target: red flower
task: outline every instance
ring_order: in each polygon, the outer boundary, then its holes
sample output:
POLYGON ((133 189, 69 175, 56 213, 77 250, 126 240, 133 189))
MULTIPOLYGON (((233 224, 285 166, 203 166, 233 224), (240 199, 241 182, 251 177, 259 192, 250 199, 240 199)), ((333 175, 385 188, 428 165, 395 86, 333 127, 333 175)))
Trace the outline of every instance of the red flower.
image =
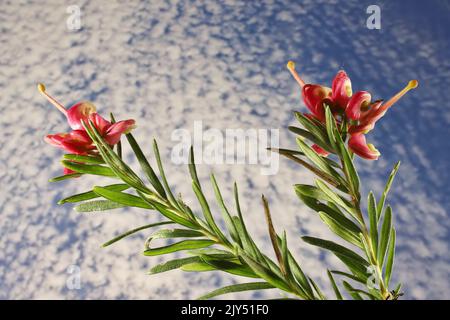
POLYGON ((332 88, 327 87, 316 84, 305 84, 305 83, 298 74, 295 69, 295 63, 289 60, 287 67, 302 89, 302 97, 305 104, 314 116, 314 117, 323 122, 325 121, 325 113, 324 104, 329 105, 333 111, 345 110, 348 102, 352 94, 351 80, 343 70, 339 71, 332 82, 332 88))
MULTIPOLYGON (((44 85, 39 83, 38 89, 52 104, 66 116, 69 125, 73 130, 68 133, 51 134, 46 136, 44 140, 48 143, 63 149, 72 154, 87 155, 96 153, 96 148, 83 126, 83 120, 86 124, 90 119, 95 127, 106 142, 111 146, 117 144, 120 140, 121 135, 130 132, 135 126, 135 120, 131 119, 117 122, 113 124, 102 117, 97 113, 94 105, 90 102, 85 101, 77 103, 68 109, 47 93, 44 85)), ((65 174, 71 170, 64 170, 65 174)))
POLYGON ((356 154, 361 157, 365 159, 372 160, 377 160, 380 155, 379 151, 372 145, 374 144, 367 144, 366 141, 365 135, 361 133, 357 133, 352 135, 351 135, 348 142, 349 149, 356 154))
MULTIPOLYGON (((349 149, 364 159, 377 160, 380 154, 376 148, 371 144, 366 144, 366 139, 364 135, 374 128, 375 123, 384 115, 391 106, 410 90, 418 86, 417 80, 410 81, 407 86, 384 104, 379 100, 371 102, 372 97, 370 93, 366 91, 360 91, 352 95, 352 88, 350 79, 344 70, 339 71, 333 80, 331 89, 317 84, 306 84, 301 78, 295 70, 295 63, 289 60, 287 67, 302 89, 302 96, 304 103, 312 114, 304 114, 309 118, 314 118, 325 123, 325 105, 329 106, 335 118, 339 115, 339 117, 335 120, 339 123, 346 118, 347 130, 350 136, 348 143, 349 149)), ((316 145, 311 146, 320 156, 327 156, 329 153, 316 145)))

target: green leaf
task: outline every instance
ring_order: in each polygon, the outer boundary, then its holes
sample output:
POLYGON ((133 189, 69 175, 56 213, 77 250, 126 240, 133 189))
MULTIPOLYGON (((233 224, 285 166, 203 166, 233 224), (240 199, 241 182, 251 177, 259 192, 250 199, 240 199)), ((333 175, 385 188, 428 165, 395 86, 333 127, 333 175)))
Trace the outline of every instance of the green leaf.
MULTIPOLYGON (((119 138, 119 141, 116 146, 117 154, 119 158, 122 158, 122 144, 119 138)), ((114 117, 113 113, 110 113, 111 122, 112 124, 116 123, 115 117, 114 117)))
POLYGON ((102 136, 99 134, 92 121, 90 120, 88 124, 82 121, 85 130, 95 144, 102 157, 109 166, 110 168, 115 174, 118 177, 124 182, 136 189, 142 192, 149 193, 150 191, 144 184, 141 180, 128 165, 124 163, 122 159, 118 156, 104 140, 102 136))
POLYGON ((153 143, 153 149, 154 153, 157 163, 158 167, 166 193, 167 193, 170 203, 174 206, 180 209, 182 209, 182 208, 176 200, 171 190, 167 180, 166 177, 163 167, 158 146, 156 141, 154 138, 153 143))
POLYGON ((66 160, 70 160, 68 161, 86 164, 103 164, 105 163, 103 159, 101 157, 95 156, 87 156, 72 154, 66 154, 62 157, 66 160))
POLYGON ((116 176, 112 170, 108 167, 99 165, 90 165, 78 163, 76 163, 66 160, 64 160, 60 162, 62 162, 63 166, 71 170, 75 171, 79 173, 89 174, 103 176, 112 177, 116 177, 116 176))
POLYGON ((368 205, 367 207, 370 224, 370 234, 372 247, 376 256, 377 255, 378 247, 378 223, 377 216, 376 201, 374 196, 372 192, 370 192, 368 198, 368 205))
POLYGON ((198 177, 195 164, 195 159, 194 155, 193 146, 190 147, 189 156, 189 160, 188 167, 192 180, 197 184, 199 189, 201 190, 201 185, 199 180, 198 177))
POLYGON ((336 140, 335 133, 336 132, 339 134, 337 131, 336 123, 334 118, 328 106, 326 106, 325 110, 326 130, 328 137, 328 139, 333 149, 339 151, 339 147, 336 140))
POLYGON ((151 201, 146 197, 148 196, 142 193, 143 192, 138 191, 139 196, 146 202, 150 205, 151 205, 159 212, 164 216, 170 220, 171 220, 179 224, 192 229, 198 229, 199 227, 198 225, 184 217, 173 211, 173 210, 166 207, 160 203, 156 201, 151 201))
POLYGON ((301 238, 306 242, 312 245, 317 246, 328 250, 338 255, 346 257, 354 262, 359 265, 364 266, 369 266, 368 262, 360 256, 354 252, 342 246, 331 241, 313 237, 305 236, 301 238))
POLYGON ((149 270, 148 274, 156 274, 180 268, 185 265, 188 264, 197 262, 201 262, 201 258, 196 256, 194 257, 190 257, 171 260, 157 265, 153 267, 149 270))
POLYGON ((333 277, 331 272, 328 269, 327 271, 328 277, 332 285, 333 289, 334 292, 337 299, 338 300, 343 300, 342 294, 341 294, 339 289, 333 277))
MULTIPOLYGON (((99 197, 100 196, 93 191, 89 191, 83 193, 77 194, 63 199, 58 202, 58 204, 70 203, 74 203, 78 202, 83 201, 94 199, 99 197)), ((127 189, 130 187, 126 184, 114 184, 112 185, 104 186, 105 189, 116 191, 122 191, 127 189)))
POLYGON ((298 145, 300 149, 310 161, 316 165, 317 167, 328 175, 338 184, 340 183, 339 180, 339 174, 325 161, 323 157, 319 155, 301 139, 297 138, 296 140, 298 145))
POLYGON ((200 272, 215 271, 216 269, 212 266, 203 261, 197 261, 199 262, 195 262, 183 265, 181 268, 182 271, 189 272, 200 272))
POLYGON ((365 285, 366 284, 366 280, 363 280, 357 276, 356 276, 352 274, 341 271, 335 270, 333 270, 329 271, 333 274, 339 275, 343 276, 360 283, 365 285))
POLYGON ((211 240, 184 240, 167 246, 155 248, 148 249, 144 251, 144 255, 149 256, 154 256, 166 254, 184 250, 189 250, 208 247, 215 244, 215 242, 211 240))
POLYGON ((308 118, 301 113, 299 112, 294 112, 295 116, 298 121, 302 124, 304 128, 308 131, 324 144, 327 144, 327 139, 326 128, 320 123, 308 118))
POLYGON ((392 217, 392 210, 390 206, 388 206, 385 211, 384 216, 383 224, 382 225, 379 243, 379 249, 377 258, 378 258, 379 265, 382 266, 383 264, 386 253, 386 250, 388 245, 390 232, 391 231, 392 217))
POLYGON ((211 175, 211 181, 213 185, 214 190, 217 202, 218 202, 221 208, 222 216, 224 220, 228 230, 233 240, 237 242, 239 244, 241 244, 241 242, 235 225, 233 221, 232 217, 227 208, 225 204, 218 185, 214 176, 215 175, 211 175))
POLYGON ((220 288, 198 298, 200 300, 204 300, 221 295, 229 293, 256 290, 270 289, 274 288, 274 286, 266 282, 250 282, 252 283, 237 284, 224 287, 220 288))
POLYGON ((386 199, 392 184, 400 166, 400 161, 398 161, 391 172, 387 182, 383 193, 379 201, 377 208, 377 216, 378 220, 381 218, 381 214, 383 210, 385 202, 386 199))
POLYGON ((297 127, 291 126, 287 128, 292 132, 305 138, 309 140, 323 149, 329 152, 334 152, 333 148, 328 144, 323 141, 308 131, 297 127))
POLYGON ((149 239, 157 239, 178 238, 182 238, 199 237, 203 237, 205 236, 202 232, 194 230, 186 229, 161 229, 152 234, 149 239))
POLYGON ((247 277, 256 278, 260 278, 247 266, 240 264, 236 258, 235 261, 228 261, 221 258, 220 259, 208 256, 209 255, 202 255, 201 257, 203 261, 215 269, 223 271, 232 274, 247 277))
POLYGON ((92 189, 95 193, 109 200, 114 201, 121 204, 125 206, 137 207, 147 209, 154 209, 154 207, 150 205, 137 196, 122 192, 110 190, 103 187, 96 186, 92 189))
POLYGON ((192 185, 193 189, 202 208, 202 211, 208 225, 214 233, 216 235, 221 239, 224 243, 229 244, 229 242, 220 230, 215 222, 205 197, 199 185, 194 181, 193 181, 192 185))
POLYGON ((83 175, 79 173, 73 173, 71 174, 67 174, 60 176, 59 176, 49 179, 49 182, 57 182, 65 180, 75 178, 77 178, 83 175))
POLYGON ((265 280, 269 283, 278 288, 285 291, 290 292, 289 285, 281 278, 275 273, 271 270, 262 265, 241 251, 239 251, 239 255, 252 270, 259 276, 265 280))
POLYGON ((147 159, 143 153, 140 147, 131 133, 127 133, 126 136, 129 143, 134 152, 137 159, 142 169, 146 175, 149 181, 161 197, 166 198, 166 194, 163 187, 160 182, 153 169, 149 163, 147 159))
POLYGON ((356 219, 359 221, 360 219, 356 214, 351 204, 351 203, 343 198, 337 194, 323 182, 319 180, 316 180, 316 184, 319 189, 327 196, 328 200, 341 207, 344 209, 356 219))
POLYGON ((339 133, 336 128, 335 133, 336 139, 340 149, 340 151, 344 165, 344 171, 350 183, 350 188, 352 191, 353 195, 359 199, 360 195, 359 192, 360 182, 358 174, 351 157, 344 142, 343 141, 339 133))
POLYGON ((356 289, 351 286, 348 282, 344 281, 343 280, 343 285, 346 290, 349 294, 354 300, 363 300, 363 299, 359 294, 356 289))
POLYGON ((394 263, 395 249, 396 236, 396 232, 394 228, 392 228, 390 234, 389 246, 385 270, 385 275, 384 279, 385 281, 385 285, 388 286, 390 281, 394 263))
POLYGON ((336 220, 330 217, 327 213, 323 212, 319 212, 320 218, 327 224, 331 231, 332 231, 337 235, 343 239, 359 247, 359 248, 363 248, 359 238, 357 234, 351 231, 341 224, 336 220))
POLYGON ((92 200, 94 201, 90 201, 82 203, 74 207, 74 210, 78 212, 87 212, 104 211, 118 208, 122 208, 127 207, 119 203, 113 201, 107 200, 92 200))
POLYGON ((133 229, 121 234, 118 236, 106 242, 102 245, 102 247, 106 247, 120 240, 133 234, 142 230, 158 226, 169 224, 173 224, 173 222, 171 221, 162 221, 164 222, 160 222, 146 225, 133 229))
POLYGON ((313 287, 317 294, 320 300, 326 300, 326 298, 322 292, 319 287, 314 281, 312 281, 314 280, 308 277, 309 281, 313 287))
MULTIPOLYGON (((304 156, 304 153, 296 150, 285 149, 271 148, 266 148, 272 152, 276 152, 292 160, 296 161, 297 162, 302 160, 300 159, 299 159, 295 156, 304 156)), ((336 168, 340 168, 340 165, 334 161, 328 158, 323 158, 328 164, 329 165, 336 168)))

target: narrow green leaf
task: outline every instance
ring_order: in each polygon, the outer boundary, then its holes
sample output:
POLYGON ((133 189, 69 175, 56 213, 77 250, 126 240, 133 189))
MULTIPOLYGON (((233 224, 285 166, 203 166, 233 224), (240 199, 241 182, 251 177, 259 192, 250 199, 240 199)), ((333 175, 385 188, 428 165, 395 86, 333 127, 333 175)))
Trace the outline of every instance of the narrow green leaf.
POLYGON ((309 281, 313 287, 318 296, 320 300, 326 300, 326 298, 324 294, 322 292, 319 287, 313 280, 313 279, 308 277, 309 281))
POLYGON ((103 159, 101 157, 97 156, 87 156, 72 154, 65 154, 63 157, 63 159, 71 161, 85 164, 103 164, 105 163, 103 159))
POLYGON ((216 269, 212 266, 201 260, 201 261, 185 264, 180 268, 182 271, 189 272, 200 272, 215 271, 216 269))
POLYGON ((358 216, 356 214, 351 204, 351 203, 343 198, 337 194, 323 182, 319 180, 316 180, 316 184, 319 189, 328 197, 328 200, 343 208, 344 209, 356 219, 359 221, 360 220, 358 216))
POLYGON ((177 213, 170 209, 166 207, 160 203, 156 201, 151 201, 146 195, 139 191, 137 191, 140 197, 146 202, 150 205, 152 206, 159 212, 168 219, 173 221, 179 224, 192 229, 197 229, 200 227, 199 226, 185 217, 181 216, 177 213))
POLYGON ((336 243, 331 241, 313 237, 305 236, 301 238, 306 242, 312 245, 317 246, 329 250, 338 255, 344 256, 358 264, 362 266, 368 266, 368 262, 363 258, 354 252, 336 243))
MULTIPOLYGON (((58 202, 58 204, 70 203, 74 203, 78 202, 83 201, 94 199, 99 197, 100 196, 93 191, 87 191, 89 192, 80 193, 63 199, 58 202)), ((123 191, 129 188, 130 187, 126 184, 114 184, 112 185, 104 186, 105 189, 116 191, 123 191)))
POLYGON ((65 180, 75 178, 77 178, 83 175, 79 173, 73 173, 71 174, 67 174, 60 176, 59 176, 49 179, 49 182, 57 182, 65 180))
POLYGON ((363 300, 363 299, 357 291, 356 289, 351 286, 348 282, 344 281, 343 280, 343 285, 346 290, 351 297, 355 300, 363 300))
POLYGON ((199 180, 198 177, 195 164, 195 160, 193 146, 190 147, 189 155, 189 159, 188 168, 192 179, 198 186, 201 191, 201 185, 199 180))
POLYGON ((202 208, 202 211, 206 220, 208 225, 214 233, 216 235, 220 238, 223 242, 228 244, 229 242, 218 227, 214 220, 208 204, 204 195, 199 185, 194 181, 193 181, 192 185, 193 189, 202 208))
POLYGON ((163 187, 160 182, 154 171, 141 149, 139 145, 131 133, 127 133, 126 136, 129 143, 142 169, 146 175, 149 181, 161 197, 166 198, 166 194, 163 187))
POLYGON ((148 193, 150 191, 132 169, 126 164, 122 160, 111 148, 104 140, 102 136, 99 134, 92 121, 90 120, 88 124, 82 121, 85 130, 95 144, 102 157, 109 166, 109 167, 115 174, 118 177, 124 182, 136 189, 142 192, 148 193))
POLYGON ((370 224, 370 234, 372 247, 376 256, 377 255, 378 247, 378 226, 376 206, 376 201, 374 196, 372 192, 370 192, 368 196, 368 203, 367 207, 370 224))
POLYGON ((205 236, 202 232, 194 230, 186 229, 161 229, 152 234, 147 241, 146 246, 147 247, 150 243, 151 240, 158 239, 184 238, 203 237, 205 236))
POLYGON ((274 286, 282 290, 289 292, 290 290, 289 285, 281 278, 271 270, 262 265, 241 251, 240 250, 239 255, 252 270, 259 276, 274 286))
POLYGON ((378 221, 381 217, 381 214, 383 210, 385 202, 385 201, 390 190, 392 184, 400 166, 400 161, 398 161, 391 172, 382 195, 379 201, 377 208, 377 215, 378 221))
POLYGON ((359 190, 360 182, 358 174, 348 150, 339 133, 336 128, 335 132, 335 136, 340 149, 340 153, 342 157, 344 165, 344 171, 347 177, 350 182, 350 187, 354 195, 359 198, 359 190))
POLYGON ((133 234, 142 230, 150 228, 168 224, 173 224, 173 222, 169 221, 162 221, 164 222, 160 222, 146 225, 133 229, 121 234, 118 236, 106 242, 102 245, 102 247, 106 247, 120 240, 133 234))
POLYGON ((328 277, 332 285, 333 289, 334 292, 337 300, 343 300, 342 294, 341 294, 339 289, 333 277, 331 272, 328 269, 327 271, 328 277))
POLYGON ((301 139, 297 138, 296 140, 298 145, 300 149, 311 162, 315 164, 318 168, 330 176, 335 180, 336 184, 337 184, 341 183, 335 178, 339 177, 339 174, 324 160, 322 156, 319 155, 301 139))
POLYGON ((386 253, 386 250, 388 245, 390 232, 391 231, 392 217, 392 210, 390 206, 388 206, 385 211, 384 216, 384 218, 381 230, 379 244, 379 249, 377 258, 378 258, 379 265, 382 266, 383 264, 386 253))
POLYGON ((169 199, 170 203, 176 207, 180 209, 182 209, 178 202, 176 200, 172 192, 167 180, 163 167, 158 146, 156 141, 154 138, 153 143, 153 149, 160 175, 161 175, 162 180, 164 187, 169 199))
POLYGON ((126 207, 126 206, 116 202, 108 200, 92 200, 94 201, 90 201, 82 203, 74 207, 74 210, 78 212, 87 212, 104 211, 118 208, 122 208, 126 207))
POLYGON ((96 186, 92 189, 95 193, 109 200, 114 201, 121 204, 125 206, 137 207, 147 209, 154 209, 154 208, 137 196, 122 192, 116 191, 111 190, 103 187, 96 186))
POLYGON ((60 162, 62 162, 63 166, 69 169, 77 172, 80 173, 96 175, 111 177, 116 177, 116 176, 112 170, 108 167, 99 165, 90 165, 78 163, 76 163, 66 160, 64 160, 60 162))
POLYGON ((265 216, 269 234, 272 245, 274 251, 279 264, 281 270, 285 272, 284 268, 284 264, 282 256, 282 252, 280 247, 278 243, 278 236, 274 228, 272 220, 270 213, 269 206, 266 198, 262 194, 262 201, 264 209, 265 216))
POLYGON ((211 174, 211 182, 212 182, 216 198, 216 200, 221 208, 222 216, 224 220, 228 230, 233 240, 237 242, 238 244, 242 244, 240 239, 231 215, 228 210, 225 204, 218 185, 216 180, 213 174, 211 174))
POLYGON ((385 270, 385 275, 384 279, 385 281, 385 285, 388 286, 390 281, 394 263, 395 249, 396 236, 396 232, 394 228, 392 228, 390 234, 389 245, 387 258, 385 270))
POLYGON ((309 140, 323 149, 329 152, 334 152, 333 147, 328 144, 323 141, 308 131, 297 127, 291 126, 287 128, 292 132, 300 136, 309 140))
POLYGON ((201 262, 201 258, 196 256, 194 257, 190 257, 171 260, 157 265, 153 267, 149 270, 148 274, 156 274, 180 268, 185 265, 188 264, 197 262, 201 262))
POLYGON ((235 261, 228 261, 222 258, 219 259, 205 255, 202 255, 201 257, 203 261, 212 267, 218 270, 226 272, 232 274, 247 277, 256 278, 260 277, 254 273, 248 266, 240 264, 236 258, 235 261))
POLYGON ((250 282, 252 283, 237 284, 224 287, 220 288, 198 298, 200 300, 204 300, 221 295, 229 293, 257 290, 270 289, 274 288, 274 286, 268 283, 264 282, 250 282))
POLYGON ((325 110, 326 130, 330 144, 334 150, 339 151, 339 148, 336 139, 335 135, 335 131, 337 131, 336 123, 334 118, 328 106, 326 106, 325 110))
MULTIPOLYGON (((119 158, 122 158, 122 143, 120 139, 119 138, 119 142, 116 145, 117 154, 119 158)), ((115 117, 114 117, 113 113, 110 113, 111 122, 112 124, 116 123, 115 117)))
POLYGON ((144 255, 149 256, 153 256, 166 254, 184 250, 189 250, 208 247, 215 244, 215 242, 211 240, 208 240, 185 240, 166 246, 155 248, 148 249, 144 251, 144 255))
POLYGON ((336 270, 331 270, 331 273, 334 274, 343 276, 360 283, 365 285, 366 283, 366 281, 359 278, 359 277, 352 274, 336 270))
POLYGON ((344 226, 324 212, 319 212, 320 217, 330 229, 332 231, 337 235, 343 239, 351 243, 360 248, 362 248, 362 245, 360 240, 357 234, 349 230, 344 226))

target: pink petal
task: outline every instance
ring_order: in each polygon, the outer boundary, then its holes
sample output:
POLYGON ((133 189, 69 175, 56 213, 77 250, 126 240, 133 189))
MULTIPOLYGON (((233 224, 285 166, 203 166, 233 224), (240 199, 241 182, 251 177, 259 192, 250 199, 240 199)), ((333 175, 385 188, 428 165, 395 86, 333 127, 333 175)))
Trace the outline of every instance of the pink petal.
POLYGON ((331 89, 329 88, 314 84, 308 84, 303 87, 302 92, 302 96, 305 104, 315 117, 322 121, 325 119, 324 113, 324 109, 323 104, 324 100, 331 98, 331 89))
POLYGON ((136 127, 135 124, 135 120, 130 119, 128 120, 120 121, 113 124, 109 127, 104 137, 105 140, 108 144, 113 145, 117 144, 120 140, 121 135, 124 134, 128 133, 133 129, 136 127))
POLYGON ((351 81, 345 71, 342 70, 337 73, 332 83, 332 98, 333 102, 343 110, 347 107, 347 103, 352 95, 352 90, 351 81))
POLYGON ((98 131, 100 135, 104 136, 111 125, 111 123, 110 122, 106 120, 97 113, 93 113, 91 114, 90 114, 89 118, 93 123, 95 127, 98 131))
POLYGON ((322 148, 315 144, 313 146, 312 144, 312 149, 318 154, 325 157, 329 155, 329 152, 328 152, 322 148))
POLYGON ((82 120, 83 121, 87 122, 90 114, 95 112, 96 110, 95 106, 90 102, 84 101, 76 104, 71 107, 67 110, 67 116, 68 122, 71 128, 75 130, 85 130, 82 124, 82 120))
POLYGON ((346 116, 350 119, 355 120, 359 120, 361 116, 361 113, 362 109, 368 106, 371 100, 371 95, 369 92, 365 91, 359 91, 353 95, 350 99, 345 110, 346 116))
POLYGON ((76 172, 72 170, 65 167, 63 169, 63 174, 65 175, 69 174, 76 173, 76 172))
POLYGON ((376 160, 379 158, 380 154, 378 150, 371 144, 367 144, 366 141, 365 135, 361 133, 357 133, 352 135, 351 136, 348 143, 350 150, 359 156, 365 159, 372 160, 376 160))

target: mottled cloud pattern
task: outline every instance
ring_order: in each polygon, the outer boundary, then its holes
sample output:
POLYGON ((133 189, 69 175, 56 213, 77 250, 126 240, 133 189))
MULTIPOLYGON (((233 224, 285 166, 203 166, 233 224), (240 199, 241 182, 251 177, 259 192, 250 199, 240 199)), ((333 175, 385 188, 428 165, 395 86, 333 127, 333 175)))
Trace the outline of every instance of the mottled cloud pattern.
MULTIPOLYGON (((420 87, 395 106, 369 137, 383 155, 378 162, 358 162, 366 187, 380 194, 390 169, 398 159, 403 163, 389 199, 393 207, 398 234, 397 261, 394 280, 403 282, 407 298, 446 298, 450 297, 449 216, 449 138, 450 112, 448 104, 450 67, 449 7, 443 1, 382 3, 382 30, 368 30, 365 26, 367 1, 273 1, 160 1, 127 3, 111 1, 77 1, 82 13, 81 30, 71 31, 66 28, 67 6, 75 3, 27 1, 1 2, 0 7, 0 147, 0 298, 113 299, 194 298, 217 287, 243 280, 218 273, 191 274, 174 271, 156 276, 145 275, 147 269, 163 260, 141 256, 145 233, 128 239, 106 249, 99 248, 101 243, 128 229, 161 219, 156 213, 139 210, 116 210, 102 213, 80 214, 73 211, 70 205, 56 206, 57 199, 109 182, 87 177, 75 181, 49 184, 47 179, 60 173, 60 151, 46 145, 42 139, 45 134, 67 130, 63 117, 38 95, 36 83, 41 82, 66 105, 84 99, 92 100, 105 117, 111 110, 119 118, 137 118, 136 137, 149 155, 153 136, 158 139, 171 184, 190 203, 195 203, 188 179, 187 168, 170 164, 171 134, 176 127, 192 130, 193 121, 200 120, 210 128, 279 128, 282 146, 294 147, 293 139, 285 128, 294 122, 291 111, 305 108, 299 101, 299 90, 285 68, 286 60, 293 59, 308 82, 328 83, 341 67, 352 77, 355 90, 371 90, 376 98, 388 98, 411 79, 420 79, 420 87), (77 264, 81 269, 81 290, 67 290, 67 267, 77 264)), ((300 235, 306 234, 335 239, 317 217, 297 200, 291 185, 311 181, 311 174, 283 159, 277 176, 261 176, 258 165, 200 165, 201 179, 207 184, 209 172, 214 171, 227 201, 231 201, 231 187, 234 180, 239 183, 245 216, 258 243, 270 254, 259 196, 262 192, 269 198, 276 228, 287 230, 291 246, 306 270, 323 287, 328 286, 325 269, 341 267, 336 258, 301 242, 300 235)), ((235 298, 277 298, 278 292, 268 291, 263 293, 229 295, 235 298)), ((136 162, 126 149, 127 160, 137 169, 136 162)))

